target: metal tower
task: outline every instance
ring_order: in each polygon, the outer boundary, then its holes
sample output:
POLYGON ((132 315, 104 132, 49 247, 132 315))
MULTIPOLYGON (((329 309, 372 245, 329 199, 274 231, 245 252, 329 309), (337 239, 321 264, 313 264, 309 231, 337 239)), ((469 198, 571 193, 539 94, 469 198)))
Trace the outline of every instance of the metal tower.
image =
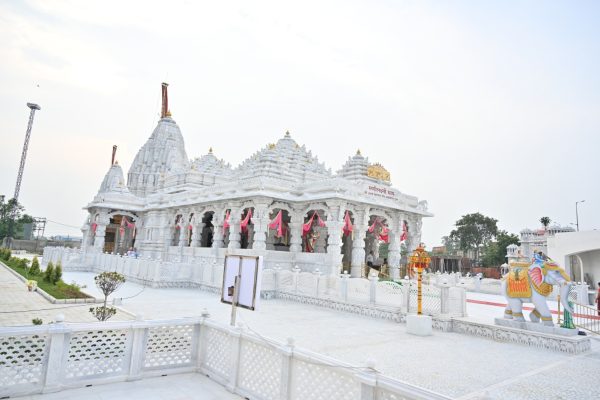
POLYGON ((27 103, 27 106, 31 109, 24 143, 23 147, 22 152, 18 174, 13 198, 18 202, 19 193, 24 170, 25 163, 26 159, 28 146, 30 139, 34 117, 36 110, 41 110, 41 107, 39 105, 32 103, 27 103))
MULTIPOLYGON (((27 153, 28 146, 31 134, 35 111, 42 109, 39 105, 32 103, 27 103, 27 106, 31 109, 24 143, 17 178, 14 195, 15 204, 18 204, 18 200, 24 169, 27 153)), ((12 248, 12 238, 16 214, 16 207, 12 212, 10 217, 8 230, 8 234, 4 241, 3 247, 12 248)))

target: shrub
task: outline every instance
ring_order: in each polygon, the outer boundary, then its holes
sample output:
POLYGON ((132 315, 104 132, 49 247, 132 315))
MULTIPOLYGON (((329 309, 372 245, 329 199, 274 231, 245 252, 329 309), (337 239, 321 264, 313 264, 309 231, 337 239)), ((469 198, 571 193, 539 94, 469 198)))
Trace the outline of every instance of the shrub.
POLYGON ((5 261, 8 261, 11 257, 11 250, 7 248, 1 248, 0 251, 0 258, 5 261))
POLYGON ((35 275, 40 275, 40 265, 37 257, 34 257, 29 271, 30 275, 37 276, 35 275))
POLYGON ((27 269, 28 268, 29 260, 28 260, 24 258, 20 258, 19 260, 18 258, 18 267, 25 269, 27 269))
POLYGON ((32 320, 32 324, 35 325, 42 325, 43 323, 42 319, 38 318, 33 318, 32 320))
POLYGON ((112 307, 102 306, 98 306, 100 307, 93 307, 89 310, 92 315, 100 321, 105 321, 109 319, 111 317, 116 314, 116 308, 112 307))
POLYGON ((44 273, 44 281, 48 282, 52 282, 52 281, 54 274, 54 264, 53 266, 52 262, 49 262, 44 273))
POLYGON ((60 262, 59 261, 54 269, 54 272, 52 276, 52 283, 56 284, 61 280, 62 276, 62 267, 60 262))

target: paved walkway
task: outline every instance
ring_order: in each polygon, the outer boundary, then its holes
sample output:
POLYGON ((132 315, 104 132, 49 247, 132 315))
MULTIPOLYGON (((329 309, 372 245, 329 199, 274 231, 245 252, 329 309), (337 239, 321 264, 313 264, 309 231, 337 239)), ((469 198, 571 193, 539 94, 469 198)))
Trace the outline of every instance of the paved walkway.
POLYGON ((221 385, 200 374, 189 373, 191 374, 181 374, 162 377, 152 378, 129 382, 125 382, 94 386, 69 390, 48 394, 18 397, 19 400, 164 400, 168 399, 181 400, 239 400, 244 399, 229 392, 221 385))
MULTIPOLYGON (((40 318, 46 323, 53 321, 57 314, 64 314, 66 322, 98 322, 88 310, 93 304, 53 304, 48 301, 38 293, 34 292, 29 292, 25 284, 16 277, 4 264, 0 263, 0 326, 15 326, 32 325, 32 319, 36 318, 40 318)), ((110 320, 125 320, 134 319, 131 315, 124 313, 118 313, 110 320)))

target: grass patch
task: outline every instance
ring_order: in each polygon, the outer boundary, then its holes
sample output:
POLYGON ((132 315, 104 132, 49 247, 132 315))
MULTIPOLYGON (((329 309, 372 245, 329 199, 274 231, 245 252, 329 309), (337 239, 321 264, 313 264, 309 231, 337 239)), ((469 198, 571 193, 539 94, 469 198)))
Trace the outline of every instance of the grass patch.
MULTIPOLYGON (((24 268, 14 261, 10 260, 2 260, 3 263, 26 279, 37 281, 37 286, 53 297, 57 299, 89 298, 92 296, 90 296, 80 291, 79 286, 68 284, 60 280, 55 284, 50 282, 44 281, 44 276, 42 271, 40 274, 32 274, 28 273, 28 269, 24 268)), ((23 290, 27 290, 27 288, 24 284, 23 290)))

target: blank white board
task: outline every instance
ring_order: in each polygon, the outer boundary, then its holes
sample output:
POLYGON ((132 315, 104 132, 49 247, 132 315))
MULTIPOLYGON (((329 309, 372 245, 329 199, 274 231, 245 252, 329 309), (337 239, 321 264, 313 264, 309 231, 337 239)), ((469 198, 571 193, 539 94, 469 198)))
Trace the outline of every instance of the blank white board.
POLYGON ((225 258, 221 301, 228 304, 233 303, 233 287, 235 283, 235 277, 239 275, 239 292, 237 306, 253 310, 257 308, 260 297, 260 289, 262 265, 262 257, 252 256, 228 255, 225 258))

